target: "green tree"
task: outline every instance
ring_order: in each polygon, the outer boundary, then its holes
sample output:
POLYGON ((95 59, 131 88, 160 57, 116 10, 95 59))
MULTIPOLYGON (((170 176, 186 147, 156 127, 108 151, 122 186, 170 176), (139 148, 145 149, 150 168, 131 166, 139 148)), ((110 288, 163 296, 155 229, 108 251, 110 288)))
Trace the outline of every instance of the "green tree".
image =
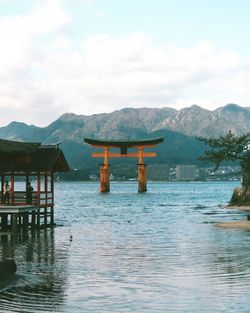
POLYGON ((209 161, 215 164, 215 170, 217 170, 220 165, 222 161, 234 161, 239 160, 241 168, 242 176, 242 184, 245 189, 245 194, 250 184, 250 132, 245 135, 239 136, 234 135, 230 130, 225 136, 221 136, 218 138, 208 138, 210 139, 202 138, 198 138, 210 147, 210 149, 204 151, 204 155, 198 159, 203 160, 209 161))

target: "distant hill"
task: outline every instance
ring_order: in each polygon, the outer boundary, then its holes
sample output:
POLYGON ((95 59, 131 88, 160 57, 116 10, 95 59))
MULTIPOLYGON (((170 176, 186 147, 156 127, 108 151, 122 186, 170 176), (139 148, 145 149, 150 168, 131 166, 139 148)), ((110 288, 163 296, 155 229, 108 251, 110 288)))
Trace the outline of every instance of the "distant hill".
MULTIPOLYGON (((110 113, 96 114, 89 116, 66 113, 46 127, 39 127, 14 121, 5 127, 0 127, 0 138, 14 140, 42 142, 43 143, 51 143, 62 142, 61 146, 72 168, 85 168, 93 166, 99 162, 91 158, 91 147, 83 143, 84 137, 98 138, 103 139, 131 139, 154 138, 158 136, 165 136, 165 141, 157 147, 158 155, 157 159, 150 159, 148 163, 197 163, 197 158, 202 152, 204 148, 203 144, 194 137, 199 136, 209 137, 224 134, 230 130, 237 134, 242 134, 250 131, 250 108, 244 108, 234 104, 230 104, 212 111, 206 110, 196 105, 179 110, 168 108, 157 109, 155 108, 143 108, 139 109, 127 108, 110 113)), ((131 162, 130 159, 124 162, 131 162)), ((117 163, 116 159, 113 163, 117 163)))
POLYGON ((177 112, 164 120, 155 127, 158 129, 167 129, 176 131, 192 136, 215 137, 226 133, 230 130, 239 135, 250 131, 250 108, 244 108, 239 106, 235 104, 229 104, 225 106, 217 109, 213 111, 209 111, 202 108, 198 106, 194 105, 188 108, 185 108, 177 112))

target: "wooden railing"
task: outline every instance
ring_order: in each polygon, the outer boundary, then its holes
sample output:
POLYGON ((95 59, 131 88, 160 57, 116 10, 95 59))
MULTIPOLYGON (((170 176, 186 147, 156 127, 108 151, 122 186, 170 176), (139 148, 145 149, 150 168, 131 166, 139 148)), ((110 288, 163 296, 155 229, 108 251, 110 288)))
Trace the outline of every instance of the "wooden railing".
MULTIPOLYGON (((40 192, 40 196, 36 191, 34 192, 32 192, 32 201, 31 205, 44 206, 48 206, 53 205, 53 196, 52 192, 40 192)), ((26 192, 24 191, 14 191, 16 192, 12 193, 11 192, 9 204, 20 205, 27 205, 26 196, 26 192)), ((4 203, 3 196, 1 197, 2 201, 1 201, 3 205, 4 203)))
POLYGON ((40 205, 49 205, 53 204, 53 196, 52 192, 40 192, 40 205))

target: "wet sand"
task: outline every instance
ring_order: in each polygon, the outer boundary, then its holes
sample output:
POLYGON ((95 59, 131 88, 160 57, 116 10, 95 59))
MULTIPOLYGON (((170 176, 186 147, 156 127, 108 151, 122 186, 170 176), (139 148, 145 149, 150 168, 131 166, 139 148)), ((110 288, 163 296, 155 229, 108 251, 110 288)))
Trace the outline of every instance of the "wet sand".
POLYGON ((245 211, 250 211, 250 205, 241 206, 233 205, 229 205, 224 208, 231 209, 235 209, 245 211))
POLYGON ((215 227, 229 229, 239 229, 250 230, 250 221, 246 220, 242 220, 238 221, 234 221, 226 222, 215 224, 215 227))
MULTIPOLYGON (((243 229, 250 230, 250 220, 244 219, 245 220, 235 221, 229 221, 215 224, 215 227, 223 228, 228 229, 243 229)), ((228 205, 224 207, 227 209, 229 209, 238 210, 247 212, 249 211, 250 213, 250 206, 247 205, 243 206, 232 205, 228 205)))

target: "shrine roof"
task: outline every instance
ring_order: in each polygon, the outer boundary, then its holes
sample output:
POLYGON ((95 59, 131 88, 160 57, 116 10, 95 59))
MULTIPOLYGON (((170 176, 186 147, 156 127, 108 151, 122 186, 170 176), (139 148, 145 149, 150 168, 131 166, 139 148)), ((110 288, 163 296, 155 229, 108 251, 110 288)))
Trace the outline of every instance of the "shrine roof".
POLYGON ((63 151, 58 148, 58 145, 43 145, 40 143, 33 143, 13 141, 0 139, 0 171, 36 171, 43 170, 64 171, 68 171, 69 167, 67 162, 64 156, 63 151))
POLYGON ((23 142, 15 141, 0 139, 0 154, 3 153, 30 153, 36 150, 41 144, 42 143, 27 142, 23 142))
POLYGON ((164 138, 165 137, 161 137, 161 138, 148 139, 138 140, 140 139, 132 140, 123 140, 125 141, 119 140, 103 140, 87 138, 84 138, 84 141, 89 144, 96 146, 101 146, 101 147, 105 146, 114 147, 125 147, 129 148, 141 146, 155 145, 160 143, 163 142, 164 138))

